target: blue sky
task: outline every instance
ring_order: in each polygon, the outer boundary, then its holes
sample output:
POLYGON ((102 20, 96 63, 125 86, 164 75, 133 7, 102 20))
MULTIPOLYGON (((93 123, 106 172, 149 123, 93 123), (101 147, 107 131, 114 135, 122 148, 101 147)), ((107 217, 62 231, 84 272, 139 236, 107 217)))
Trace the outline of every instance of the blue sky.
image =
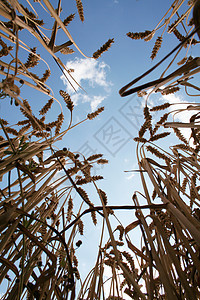
MULTIPOLYGON (((69 68, 74 69, 72 75, 84 89, 84 92, 74 84, 77 91, 75 92, 64 79, 59 69, 50 56, 34 41, 38 47, 38 51, 51 67, 52 75, 47 83, 54 91, 56 97, 61 100, 59 94, 60 89, 65 90, 70 94, 75 104, 73 121, 75 123, 85 118, 87 114, 101 106, 105 106, 105 110, 96 120, 88 121, 70 131, 58 145, 59 148, 66 147, 75 152, 81 152, 86 156, 96 153, 103 153, 105 158, 109 160, 109 164, 94 170, 95 175, 101 174, 105 177, 98 185, 108 194, 108 204, 113 205, 132 205, 131 197, 135 190, 142 190, 138 173, 126 172, 137 168, 137 163, 135 151, 136 145, 133 139, 137 134, 139 128, 143 121, 142 113, 143 99, 133 95, 122 99, 118 92, 120 88, 152 66, 177 44, 177 40, 172 36, 167 36, 155 61, 151 61, 150 56, 156 37, 162 33, 162 29, 153 40, 147 43, 142 40, 134 41, 127 37, 125 33, 152 30, 166 11, 172 1, 148 0, 121 0, 83 1, 85 20, 83 24, 79 19, 75 1, 71 0, 62 2, 61 20, 65 18, 72 13, 76 13, 75 18, 68 27, 69 31, 76 43, 88 58, 84 57, 72 46, 75 51, 73 54, 60 56, 64 64, 69 68), (94 60, 89 57, 110 38, 114 38, 114 43, 109 50, 102 55, 98 60, 94 60)), ((97 230, 93 226, 90 220, 88 222, 89 226, 84 235, 84 242, 81 249, 82 271, 92 267, 88 253, 88 247, 91 251, 97 230)), ((23 93, 29 100, 34 110, 42 107, 48 97, 44 97, 38 93, 31 94, 24 88, 23 93)), ((9 121, 18 119, 15 107, 9 107, 9 116, 6 104, 2 102, 0 106, 0 114, 9 121)), ((134 218, 134 212, 124 212, 118 214, 126 227, 134 218)), ((149 105, 158 104, 165 101, 161 96, 152 95, 149 100, 149 105)), ((162 71, 162 67, 151 74, 145 81, 158 78, 162 71)), ((69 39, 60 32, 56 41, 58 45, 69 39)), ((54 109, 51 116, 56 113, 56 117, 60 112, 59 104, 54 104, 54 109)), ((99 205, 96 195, 90 190, 94 203, 99 205)), ((181 101, 186 99, 182 91, 177 95, 181 101)), ((178 98, 168 97, 167 100, 176 102, 178 98)), ((20 57, 25 56, 24 51, 20 49, 20 57)), ((95 258, 96 250, 90 254, 95 258)), ((190 49, 191 55, 195 54, 193 49, 190 49)), ((35 7, 39 6, 39 3, 34 3, 35 7)), ((49 23, 44 26, 51 28, 49 23)), ((39 8, 39 12, 45 13, 39 8)), ((30 37, 30 43, 34 38, 30 37)), ((117 223, 113 220, 113 226, 117 223)))

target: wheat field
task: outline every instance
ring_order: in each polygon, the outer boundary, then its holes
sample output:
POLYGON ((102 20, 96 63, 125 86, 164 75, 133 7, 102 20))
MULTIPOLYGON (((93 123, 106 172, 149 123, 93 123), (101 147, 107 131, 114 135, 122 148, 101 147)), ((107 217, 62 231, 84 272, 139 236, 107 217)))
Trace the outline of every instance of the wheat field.
MULTIPOLYGON (((1 295, 1 300, 38 299, 128 299, 200 299, 200 179, 199 139, 200 135, 199 115, 200 103, 192 101, 180 107, 168 102, 153 107, 148 104, 152 94, 170 95, 179 91, 182 86, 188 96, 198 96, 199 87, 189 81, 199 74, 200 57, 187 56, 191 47, 198 47, 199 40, 197 34, 199 30, 198 8, 200 1, 174 0, 153 30, 127 33, 127 37, 135 40, 142 39, 146 42, 155 41, 150 58, 154 60, 161 47, 166 35, 172 33, 177 39, 177 47, 153 67, 120 89, 119 93, 123 97, 136 93, 145 100, 143 115, 144 122, 139 129, 138 136, 133 137, 137 146, 136 155, 140 179, 143 187, 143 191, 134 191, 130 206, 109 206, 106 192, 98 187, 98 181, 104 178, 100 175, 92 175, 91 171, 94 166, 108 163, 101 153, 85 157, 66 148, 58 149, 56 143, 61 140, 75 127, 87 122, 95 122, 95 118, 104 111, 104 107, 98 108, 95 112, 89 113, 79 123, 74 123, 73 114, 75 107, 70 95, 65 91, 59 90, 59 99, 48 84, 54 65, 48 65, 41 53, 45 51, 52 56, 52 63, 58 66, 72 86, 77 83, 72 71, 67 69, 61 58, 63 54, 68 55, 76 51, 86 57, 66 27, 74 20, 74 14, 70 14, 63 21, 61 1, 38 0, 31 3, 27 0, 27 8, 16 0, 1 0, 0 5, 1 20, 0 25, 0 98, 8 100, 6 106, 13 105, 21 113, 22 119, 15 124, 9 124, 7 120, 0 118, 0 233, 0 285, 7 288, 5 293, 1 295), (100 242, 96 249, 97 256, 94 266, 85 278, 81 278, 76 253, 82 242, 74 240, 77 234, 84 235, 84 224, 82 216, 90 214, 93 224, 97 225, 97 214, 102 220, 102 227, 100 233, 100 242), (123 209, 134 212, 136 219, 126 227, 121 220, 116 228, 111 227, 110 216, 115 216, 115 211, 123 209), (47 102, 36 110, 31 107, 29 100, 23 98, 22 87, 39 92, 47 102), (171 60, 159 78, 141 85, 133 86, 160 65, 169 56, 171 60), (95 206, 85 188, 86 184, 92 184, 99 199, 100 206, 95 206), (47 117, 55 102, 59 105, 60 113, 51 120, 47 117), (175 116, 190 112, 191 116, 188 122, 176 122, 175 116), (38 50, 21 32, 28 32, 41 45, 38 50), (136 246, 131 236, 136 230, 140 232, 141 240, 141 247, 136 246), (55 45, 56 37, 62 31, 68 41, 60 45, 55 45), (162 146, 162 141, 167 141, 172 135, 176 142, 167 149, 162 146), (79 196, 79 210, 74 210, 73 191, 79 196), (48 13, 47 20, 41 18, 36 3, 48 13), (112 275, 106 281, 104 272, 108 267, 112 275), (181 50, 185 50, 182 59, 177 62, 176 57, 181 50), (106 229, 110 237, 105 244, 103 236, 106 229), (190 138, 186 137, 182 131, 186 128, 190 130, 190 138), (45 25, 51 21, 51 30, 46 34, 45 25), (179 11, 185 3, 188 8, 180 16, 179 11), (175 71, 165 75, 173 64, 175 71), (109 281, 109 296, 107 296, 107 281, 109 281), (18 53, 24 51, 23 61, 18 53), (195 92, 191 95, 188 91, 189 87, 195 92), (43 73, 37 72, 39 64, 43 73), (55 175, 62 171, 62 176, 55 175), (83 210, 83 203, 88 208, 83 210)), ((115 39, 110 39, 90 56, 96 60, 107 50, 111 51, 115 39)), ((77 13, 81 21, 85 20, 82 0, 76 0, 77 13)))

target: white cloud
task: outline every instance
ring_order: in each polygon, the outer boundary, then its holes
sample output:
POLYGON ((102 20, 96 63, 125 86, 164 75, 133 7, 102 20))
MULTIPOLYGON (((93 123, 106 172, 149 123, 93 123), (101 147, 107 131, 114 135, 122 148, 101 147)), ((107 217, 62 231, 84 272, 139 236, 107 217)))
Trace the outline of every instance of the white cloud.
MULTIPOLYGON (((167 95, 161 95, 161 97, 159 100, 168 102, 174 105, 172 105, 167 109, 172 112, 172 114, 174 122, 181 122, 185 123, 189 122, 190 117, 194 114, 194 112, 185 110, 184 112, 182 111, 179 113, 176 112, 187 108, 188 102, 182 99, 182 97, 176 94, 169 94, 167 95)), ((189 140, 191 133, 191 129, 187 128, 179 128, 184 136, 189 140)), ((150 97, 148 99, 148 106, 151 108, 155 106, 154 99, 150 97)), ((146 104, 146 100, 147 96, 145 94, 141 99, 141 104, 143 108, 146 104)), ((164 86, 159 87, 164 89, 166 87, 164 86)), ((152 88, 148 91, 151 93, 152 92, 152 88)), ((155 91, 154 93, 153 91, 152 95, 156 95, 155 91)), ((158 105, 157 102, 156 105, 158 105)))
MULTIPOLYGON (((185 123, 189 122, 190 118, 194 113, 194 111, 189 111, 185 110, 180 112, 181 113, 176 113, 176 110, 186 109, 188 103, 180 97, 178 95, 172 94, 168 94, 170 95, 163 95, 162 98, 163 99, 171 104, 174 104, 169 107, 169 108, 170 111, 174 111, 173 115, 174 117, 174 121, 177 122, 181 122, 185 123)), ((187 128, 179 128, 187 139, 189 139, 191 134, 191 129, 187 128)))
POLYGON ((105 98, 104 96, 94 96, 92 101, 91 102, 91 110, 94 111, 97 109, 97 108, 105 98))
POLYGON ((109 70, 109 66, 103 62, 98 62, 97 60, 88 58, 83 58, 81 59, 76 57, 75 59, 67 62, 66 68, 74 70, 71 74, 76 81, 76 82, 66 74, 67 78, 69 79, 73 86, 68 81, 63 74, 61 78, 66 86, 66 91, 70 94, 75 105, 79 102, 85 103, 86 102, 90 102, 91 110, 95 110, 107 96, 110 90, 112 83, 107 81, 107 71, 109 70), (92 88, 96 90, 95 95, 89 95, 82 90, 79 85, 88 91, 92 88))
POLYGON ((105 96, 99 95, 98 97, 97 95, 89 96, 88 94, 76 93, 71 96, 72 102, 73 100, 74 105, 76 105, 81 101, 83 103, 89 102, 91 107, 92 112, 93 111, 97 109, 98 105, 100 105, 102 101, 107 97, 105 96))

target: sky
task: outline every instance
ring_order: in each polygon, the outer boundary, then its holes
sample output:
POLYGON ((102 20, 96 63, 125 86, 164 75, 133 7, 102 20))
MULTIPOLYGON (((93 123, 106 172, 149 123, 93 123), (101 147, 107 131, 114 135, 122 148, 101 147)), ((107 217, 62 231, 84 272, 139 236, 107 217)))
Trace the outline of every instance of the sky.
MULTIPOLYGON (((177 45, 177 40, 168 34, 156 59, 152 62, 150 58, 151 52, 155 42, 155 38, 147 43, 142 40, 134 41, 125 35, 129 32, 139 32, 147 30, 153 30, 170 5, 173 1, 147 0, 121 0, 83 1, 85 21, 81 22, 78 16, 75 0, 62 2, 62 9, 61 18, 66 18, 70 13, 75 13, 75 18, 67 28, 76 43, 86 56, 81 55, 73 45, 72 47, 75 52, 61 57, 67 68, 72 70, 71 74, 82 88, 72 81, 75 91, 66 80, 50 56, 38 47, 38 51, 51 67, 52 75, 48 82, 58 98, 60 89, 64 90, 70 94, 75 106, 73 120, 75 124, 85 118, 87 114, 104 105, 105 111, 99 117, 94 120, 86 122, 70 131, 57 146, 61 148, 66 146, 70 151, 83 153, 87 157, 96 153, 102 153, 109 164, 94 169, 94 175, 103 175, 105 179, 98 183, 99 187, 105 191, 108 197, 108 205, 132 205, 131 197, 136 189, 142 191, 139 174, 130 170, 137 169, 136 144, 133 140, 143 122, 142 109, 144 105, 144 99, 133 95, 123 98, 119 94, 119 89, 151 67, 169 51, 177 45), (108 40, 114 38, 114 42, 109 50, 97 60, 92 59, 92 54, 108 40)), ((92 268, 91 255, 95 260, 96 250, 92 251, 94 240, 99 238, 96 233, 100 225, 95 229, 90 219, 85 218, 89 225, 85 232, 83 239, 83 245, 80 250, 81 256, 80 268, 83 273, 92 268), (88 258, 88 249, 92 250, 88 258)), ((158 105, 166 101, 174 102, 187 101, 187 97, 182 90, 174 96, 163 96, 152 94, 148 101, 148 105, 158 105)), ((116 214, 124 221, 124 227, 134 220, 134 212, 123 211, 116 214)), ((42 95, 29 95, 33 110, 43 106, 42 95)), ((0 114, 13 121, 16 117, 12 106, 8 117, 6 105, 0 102, 0 114)), ((159 67, 143 81, 157 79, 162 73, 163 67, 159 67)), ((68 40, 63 34, 59 34, 56 41, 58 45, 68 40)), ((53 114, 59 115, 60 106, 56 105, 53 114)), ((39 2, 33 5, 40 11, 39 2)), ((189 55, 195 55, 195 50, 191 49, 189 55)), ((135 237, 135 244, 139 243, 139 237, 135 237)), ((95 204, 99 205, 98 201, 93 194, 95 204)), ((118 223, 113 220, 113 228, 118 223)), ((162 29, 156 36, 161 35, 162 29)), ((20 56, 25 55, 22 50, 20 56)), ((45 13, 41 9, 41 14, 45 13)), ((79 197, 75 196, 75 200, 79 197)))

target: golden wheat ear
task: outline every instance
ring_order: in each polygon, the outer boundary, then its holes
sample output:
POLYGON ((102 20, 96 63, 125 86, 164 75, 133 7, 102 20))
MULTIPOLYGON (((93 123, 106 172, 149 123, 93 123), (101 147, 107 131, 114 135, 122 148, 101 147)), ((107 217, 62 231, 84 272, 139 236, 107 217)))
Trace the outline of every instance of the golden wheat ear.
POLYGON ((111 46, 113 42, 114 44, 114 39, 109 39, 102 47, 95 52, 93 54, 93 58, 98 59, 102 54, 103 53, 109 49, 111 46))
POLYGON ((76 0, 76 3, 79 15, 81 21, 83 22, 84 20, 84 15, 82 1, 80 0, 76 0))

